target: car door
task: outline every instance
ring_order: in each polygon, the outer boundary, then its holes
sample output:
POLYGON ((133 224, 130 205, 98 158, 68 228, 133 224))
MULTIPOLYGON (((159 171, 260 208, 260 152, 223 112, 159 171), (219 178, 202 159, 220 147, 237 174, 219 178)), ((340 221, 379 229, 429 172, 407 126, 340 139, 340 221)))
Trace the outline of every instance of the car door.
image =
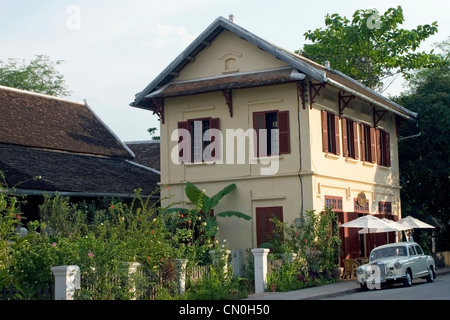
POLYGON ((408 263, 412 271, 412 275, 414 279, 420 271, 420 262, 418 258, 419 258, 415 249, 414 245, 410 245, 408 248, 409 254, 409 263, 408 263))
POLYGON ((416 273, 418 276, 422 276, 428 274, 427 257, 424 253, 420 246, 417 243, 414 247, 416 251, 417 255, 417 265, 418 269, 416 272, 416 273))

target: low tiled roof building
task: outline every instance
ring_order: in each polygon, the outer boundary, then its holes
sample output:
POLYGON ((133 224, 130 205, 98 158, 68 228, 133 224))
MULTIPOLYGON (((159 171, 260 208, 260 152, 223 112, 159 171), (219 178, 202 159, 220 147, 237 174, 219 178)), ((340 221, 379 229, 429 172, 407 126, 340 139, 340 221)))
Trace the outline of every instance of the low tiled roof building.
POLYGON ((51 96, 0 86, 0 171, 4 176, 0 183, 3 187, 14 188, 15 192, 29 196, 42 197, 44 193, 52 194, 56 193, 79 199, 95 199, 103 197, 114 197, 122 199, 132 199, 136 190, 140 189, 142 197, 153 196, 158 199, 160 195, 154 194, 159 180, 159 170, 134 162, 135 155, 98 117, 85 102, 79 103, 51 96))

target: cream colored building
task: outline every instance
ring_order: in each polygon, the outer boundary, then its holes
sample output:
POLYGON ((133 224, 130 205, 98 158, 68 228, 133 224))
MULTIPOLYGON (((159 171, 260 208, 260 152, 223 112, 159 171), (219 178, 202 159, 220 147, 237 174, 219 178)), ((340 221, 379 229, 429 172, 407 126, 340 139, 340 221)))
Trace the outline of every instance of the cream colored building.
MULTIPOLYGON (((235 183, 237 188, 221 200, 215 211, 236 210, 252 216, 250 222, 233 217, 218 219, 221 239, 226 239, 231 247, 240 249, 255 248, 265 240, 272 227, 268 220, 273 213, 285 222, 292 222, 306 210, 322 211, 325 206, 333 205, 341 223, 349 221, 364 213, 383 216, 396 220, 401 218, 400 201, 399 169, 397 151, 397 127, 401 121, 415 119, 416 114, 398 105, 328 66, 320 65, 264 40, 226 19, 219 17, 142 91, 137 94, 130 106, 151 110, 160 117, 161 184, 170 188, 163 188, 162 197, 173 196, 172 201, 187 201, 184 192, 185 183, 191 181, 211 196, 230 183, 235 183), (180 132, 191 133, 190 137, 179 138, 180 132), (213 130, 211 139, 209 128, 220 130, 221 137, 213 130), (276 134, 265 139, 266 133, 263 129, 276 134)), ((343 247, 346 258, 366 255, 365 241, 354 229, 342 228, 343 247)))

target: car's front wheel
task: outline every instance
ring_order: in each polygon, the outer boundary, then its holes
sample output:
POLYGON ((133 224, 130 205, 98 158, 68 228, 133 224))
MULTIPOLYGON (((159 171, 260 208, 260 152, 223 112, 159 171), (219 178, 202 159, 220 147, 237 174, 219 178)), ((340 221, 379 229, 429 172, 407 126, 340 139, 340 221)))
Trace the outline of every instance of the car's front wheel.
POLYGON ((431 266, 428 270, 428 276, 426 277, 426 281, 429 282, 433 282, 435 279, 435 273, 432 268, 431 266))
POLYGON ((366 283, 362 283, 361 282, 360 287, 362 291, 367 291, 368 289, 368 287, 366 283))
POLYGON ((403 280, 403 284, 405 287, 409 287, 412 286, 412 278, 411 271, 409 270, 407 270, 405 276, 405 278, 403 280))

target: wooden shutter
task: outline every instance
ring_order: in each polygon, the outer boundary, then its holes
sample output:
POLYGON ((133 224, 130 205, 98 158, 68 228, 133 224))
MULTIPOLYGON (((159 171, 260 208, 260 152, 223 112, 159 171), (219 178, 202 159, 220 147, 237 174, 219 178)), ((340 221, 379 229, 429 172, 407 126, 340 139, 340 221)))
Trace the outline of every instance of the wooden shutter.
POLYGON ((360 138, 361 148, 361 159, 362 161, 366 161, 365 142, 365 127, 362 123, 360 126, 360 134, 361 140, 360 138))
POLYGON ((383 157, 383 165, 387 167, 390 167, 391 165, 391 141, 390 137, 389 132, 384 132, 382 141, 384 150, 383 157))
POLYGON ((385 166, 389 167, 391 166, 390 147, 390 134, 387 132, 385 132, 383 141, 384 145, 385 151, 384 157, 385 155, 384 164, 385 166))
POLYGON ((357 159, 358 159, 359 155, 358 154, 358 124, 355 122, 353 122, 353 126, 354 142, 353 140, 354 146, 354 158, 357 159))
POLYGON ((327 112, 323 110, 321 111, 322 125, 322 136, 323 152, 328 152, 329 148, 328 144, 328 140, 327 123, 327 112))
POLYGON ((371 127, 370 126, 370 130, 371 154, 371 159, 368 159, 373 163, 377 162, 376 161, 376 137, 375 128, 371 127))
POLYGON ((255 155, 259 157, 259 147, 260 133, 260 129, 266 129, 265 118, 265 113, 263 112, 254 112, 253 115, 253 125, 254 129, 256 132, 256 141, 254 141, 255 155))
POLYGON ((256 224, 257 246, 259 247, 262 243, 270 241, 273 235, 273 231, 276 230, 276 225, 269 220, 275 215, 279 221, 283 222, 283 206, 276 206, 274 207, 256 207, 256 224))
MULTIPOLYGON (((216 142, 218 143, 217 148, 214 149, 211 154, 213 159, 213 160, 218 159, 220 158, 221 154, 222 146, 220 145, 220 141, 216 142)), ((220 119, 218 118, 211 118, 210 121, 210 129, 215 129, 220 130, 220 119)), ((211 139, 211 143, 215 142, 215 136, 212 136, 211 139)))
POLYGON ((375 129, 375 136, 376 154, 376 162, 378 165, 382 165, 383 164, 382 159, 382 143, 381 139, 382 139, 380 130, 375 129))
POLYGON ((289 119, 289 111, 280 111, 277 115, 279 134, 279 153, 282 154, 286 154, 290 153, 290 140, 289 119))
MULTIPOLYGON (((178 141, 179 155, 178 153, 179 162, 186 161, 190 161, 188 153, 184 155, 184 151, 180 144, 183 140, 183 136, 180 134, 179 133, 178 141)), ((188 125, 188 121, 181 121, 183 122, 178 122, 178 129, 182 129, 189 130, 188 125)))
POLYGON ((342 136, 343 152, 343 156, 345 157, 349 156, 348 151, 348 144, 347 127, 347 120, 344 118, 342 118, 342 136))
POLYGON ((335 137, 335 154, 338 155, 340 154, 340 141, 339 124, 339 117, 336 115, 334 115, 334 127, 335 133, 334 131, 335 137))

